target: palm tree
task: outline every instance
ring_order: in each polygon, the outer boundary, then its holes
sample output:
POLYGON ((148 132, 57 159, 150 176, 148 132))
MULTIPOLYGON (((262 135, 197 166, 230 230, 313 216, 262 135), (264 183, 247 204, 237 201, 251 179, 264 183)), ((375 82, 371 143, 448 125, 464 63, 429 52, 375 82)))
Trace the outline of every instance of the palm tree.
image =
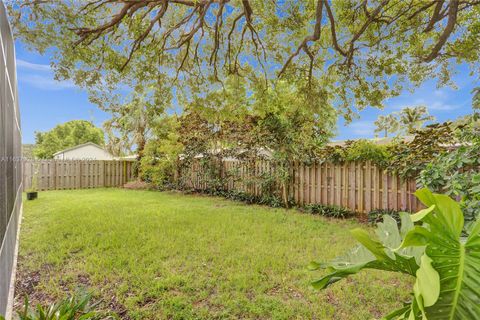
POLYGON ((399 122, 404 128, 407 134, 412 134, 415 130, 419 129, 423 126, 425 122, 435 120, 435 117, 430 115, 426 106, 418 106, 414 107, 407 107, 401 110, 398 115, 399 117, 399 122))
POLYGON ((480 112, 480 87, 477 87, 472 90, 473 97, 472 100, 472 107, 475 113, 476 112, 480 112))
POLYGON ((376 127, 374 132, 377 134, 383 131, 384 137, 388 137, 389 132, 390 133, 394 133, 398 131, 399 124, 397 118, 392 114, 388 115, 385 116, 381 115, 380 115, 374 123, 376 127))

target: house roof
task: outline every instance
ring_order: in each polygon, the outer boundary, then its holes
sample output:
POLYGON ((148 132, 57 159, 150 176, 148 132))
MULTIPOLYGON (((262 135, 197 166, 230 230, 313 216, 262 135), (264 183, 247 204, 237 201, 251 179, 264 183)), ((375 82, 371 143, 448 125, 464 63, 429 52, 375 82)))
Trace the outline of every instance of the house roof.
POLYGON ((131 154, 131 155, 116 157, 116 159, 121 160, 135 160, 139 157, 138 156, 137 154, 131 154))
POLYGON ((368 141, 374 143, 378 145, 384 145, 389 144, 395 141, 396 140, 404 141, 404 142, 408 143, 414 140, 415 136, 411 135, 406 135, 408 136, 394 137, 372 138, 351 139, 345 140, 333 140, 326 144, 329 146, 345 146, 348 140, 349 141, 367 140, 368 141))
POLYGON ((81 148, 82 147, 90 145, 98 148, 106 152, 107 152, 103 147, 99 146, 99 145, 92 142, 89 142, 82 144, 72 147, 59 151, 53 154, 53 156, 55 156, 65 152, 81 148))

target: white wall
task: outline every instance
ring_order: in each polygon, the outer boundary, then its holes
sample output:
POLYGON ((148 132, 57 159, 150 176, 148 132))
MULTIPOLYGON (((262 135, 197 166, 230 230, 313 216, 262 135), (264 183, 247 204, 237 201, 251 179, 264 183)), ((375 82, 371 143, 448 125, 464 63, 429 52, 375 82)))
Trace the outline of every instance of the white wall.
POLYGON ((54 159, 59 160, 112 160, 115 158, 111 154, 104 150, 93 145, 87 145, 63 152, 54 156, 54 159))

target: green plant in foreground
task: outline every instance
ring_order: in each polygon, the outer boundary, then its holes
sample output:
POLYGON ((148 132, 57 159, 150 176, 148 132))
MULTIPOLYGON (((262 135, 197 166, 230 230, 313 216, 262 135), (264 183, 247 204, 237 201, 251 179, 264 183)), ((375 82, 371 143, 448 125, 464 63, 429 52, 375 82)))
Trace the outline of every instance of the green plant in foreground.
POLYGON ((468 238, 461 238, 464 220, 459 204, 446 195, 434 194, 427 189, 420 189, 415 194, 428 208, 411 215, 402 212, 400 230, 394 219, 389 216, 384 216, 384 221, 378 224, 377 235, 379 240, 374 240, 367 231, 360 229, 352 230, 352 235, 362 244, 346 255, 328 264, 311 263, 310 269, 325 268, 330 273, 312 283, 315 288, 323 289, 340 280, 367 268, 405 273, 416 278, 413 290, 413 299, 401 308, 390 313, 383 319, 426 319, 431 320, 442 319, 480 319, 480 221, 476 222, 468 238))
POLYGON ((392 209, 374 209, 368 213, 368 223, 372 225, 376 225, 378 223, 383 221, 383 218, 386 214, 396 220, 397 224, 400 224, 401 222, 400 212, 392 209))
POLYGON ((102 319, 97 312, 93 310, 95 305, 90 304, 91 296, 90 294, 82 294, 80 295, 71 297, 46 307, 39 304, 33 309, 29 304, 28 298, 25 298, 25 302, 23 310, 18 313, 17 319, 22 320, 85 320, 102 319))

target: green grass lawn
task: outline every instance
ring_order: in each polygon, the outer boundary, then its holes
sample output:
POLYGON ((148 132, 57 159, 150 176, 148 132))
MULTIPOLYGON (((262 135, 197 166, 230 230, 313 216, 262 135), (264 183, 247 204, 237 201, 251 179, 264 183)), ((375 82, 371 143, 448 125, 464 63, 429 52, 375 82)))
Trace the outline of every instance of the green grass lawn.
POLYGON ((40 192, 38 200, 24 202, 24 217, 22 222, 17 293, 17 303, 23 300, 22 295, 29 294, 34 301, 52 301, 83 287, 93 291, 96 300, 101 300, 104 307, 115 311, 124 319, 367 319, 378 318, 387 311, 400 305, 412 283, 397 275, 375 271, 364 272, 321 292, 312 289, 308 283, 322 273, 309 272, 305 268, 311 260, 328 260, 342 253, 353 245, 354 241, 348 230, 358 226, 354 220, 332 220, 288 210, 241 204, 218 198, 145 191, 113 189, 92 189, 87 190, 40 192))

